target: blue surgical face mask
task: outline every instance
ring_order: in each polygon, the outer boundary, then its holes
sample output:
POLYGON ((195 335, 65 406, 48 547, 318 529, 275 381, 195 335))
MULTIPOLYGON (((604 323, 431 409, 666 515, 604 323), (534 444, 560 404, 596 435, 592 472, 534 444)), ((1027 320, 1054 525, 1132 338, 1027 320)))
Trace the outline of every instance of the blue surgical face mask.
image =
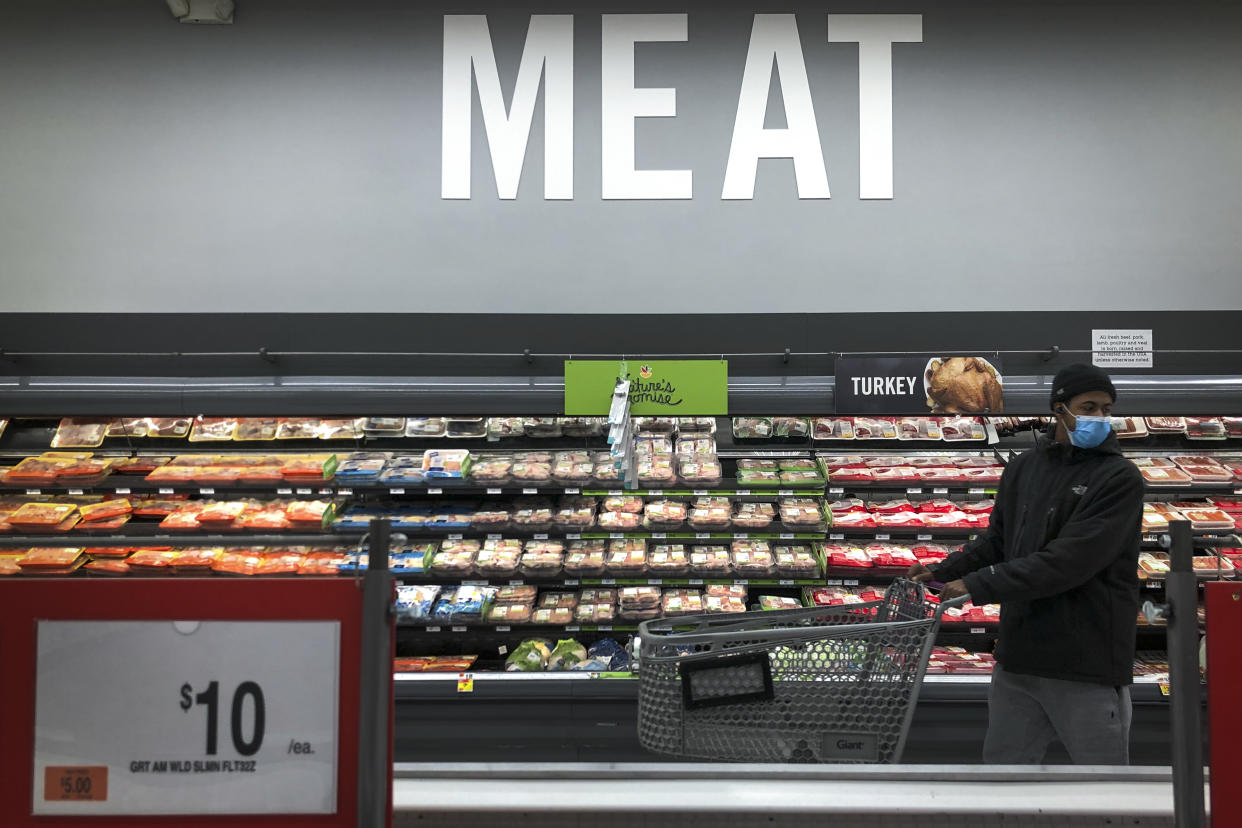
POLYGON ((1108 437, 1112 430, 1110 417, 1104 416, 1070 415, 1075 417, 1075 429, 1068 431, 1071 444, 1080 448, 1093 448, 1098 446, 1108 437))

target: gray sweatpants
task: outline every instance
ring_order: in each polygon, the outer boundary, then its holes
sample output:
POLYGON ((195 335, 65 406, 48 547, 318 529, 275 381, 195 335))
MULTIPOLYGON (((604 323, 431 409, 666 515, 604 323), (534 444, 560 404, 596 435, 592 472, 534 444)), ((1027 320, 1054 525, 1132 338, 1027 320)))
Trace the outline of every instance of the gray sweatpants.
POLYGON ((993 674, 989 695, 989 722, 983 753, 984 762, 992 764, 1042 764, 1047 748, 1058 737, 1075 764, 1126 766, 1129 762, 1129 733, 1131 721, 1130 687, 1116 687, 1009 673, 997 665, 993 674))

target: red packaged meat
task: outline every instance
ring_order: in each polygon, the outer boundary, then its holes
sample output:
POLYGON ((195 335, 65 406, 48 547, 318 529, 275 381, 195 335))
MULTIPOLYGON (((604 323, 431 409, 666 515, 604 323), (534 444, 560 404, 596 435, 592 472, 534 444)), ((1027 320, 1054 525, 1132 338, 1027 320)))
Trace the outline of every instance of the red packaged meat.
POLYGON ((918 528, 927 525, 924 515, 911 511, 904 511, 895 513, 884 513, 873 515, 877 528, 887 527, 918 528))
POLYGON ((921 502, 918 506, 918 511, 922 513, 939 513, 943 514, 952 512, 958 510, 959 506, 956 502, 941 498, 921 502))
POLYGON ((826 468, 830 471, 843 468, 862 468, 866 466, 866 459, 858 455, 844 455, 840 456, 826 456, 821 458, 826 468))
POLYGON ((833 515, 843 514, 850 512, 868 512, 866 504, 860 499, 844 499, 831 502, 826 505, 833 515))
POLYGON ((829 473, 829 478, 831 482, 836 483, 853 482, 868 483, 873 481, 873 473, 871 469, 863 468, 846 467, 832 470, 829 473))
POLYGON ((872 470, 874 482, 897 483, 912 483, 919 480, 916 468, 912 466, 897 466, 872 470))
POLYGON ((1195 482, 1203 482, 1224 483, 1232 481, 1233 475, 1230 470, 1218 465, 1181 465, 1181 469, 1195 482))
POLYGON ((918 468, 917 475, 920 480, 926 484, 951 483, 963 482, 965 479, 964 470, 946 467, 918 468))
POLYGON ((1189 486, 1193 482, 1190 475, 1179 469, 1172 469, 1144 467, 1139 469, 1146 482, 1153 485, 1162 486, 1189 486))
POLYGON ((1145 419, 1148 430, 1152 432, 1177 433, 1184 433, 1185 429, 1185 419, 1181 417, 1147 417, 1145 419))
POLYGON ((870 513, 862 512, 849 512, 838 515, 834 514, 832 520, 832 526, 835 528, 852 528, 859 529, 876 527, 876 522, 874 518, 870 513))

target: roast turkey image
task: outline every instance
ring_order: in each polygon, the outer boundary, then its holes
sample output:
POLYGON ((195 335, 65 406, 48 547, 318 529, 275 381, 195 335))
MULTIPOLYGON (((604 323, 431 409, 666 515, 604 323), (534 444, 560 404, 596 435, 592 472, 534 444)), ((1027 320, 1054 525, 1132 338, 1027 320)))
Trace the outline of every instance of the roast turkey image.
POLYGON ((935 413, 979 414, 984 413, 1000 413, 1003 409, 1003 394, 1001 382, 997 371, 987 360, 975 357, 955 357, 946 359, 934 359, 929 362, 925 374, 925 388, 928 404, 935 413))

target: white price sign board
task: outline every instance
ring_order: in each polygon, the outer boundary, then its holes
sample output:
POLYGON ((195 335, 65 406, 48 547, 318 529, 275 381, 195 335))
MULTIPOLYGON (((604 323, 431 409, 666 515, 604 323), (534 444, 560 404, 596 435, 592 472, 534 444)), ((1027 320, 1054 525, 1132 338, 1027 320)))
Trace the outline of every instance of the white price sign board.
POLYGON ((338 703, 340 622, 335 621, 42 621, 38 622, 33 809, 34 815, 334 814, 337 806, 338 703))
POLYGON ((1149 368, 1153 367, 1153 332, 1149 329, 1092 329, 1092 364, 1098 367, 1116 367, 1149 368))

